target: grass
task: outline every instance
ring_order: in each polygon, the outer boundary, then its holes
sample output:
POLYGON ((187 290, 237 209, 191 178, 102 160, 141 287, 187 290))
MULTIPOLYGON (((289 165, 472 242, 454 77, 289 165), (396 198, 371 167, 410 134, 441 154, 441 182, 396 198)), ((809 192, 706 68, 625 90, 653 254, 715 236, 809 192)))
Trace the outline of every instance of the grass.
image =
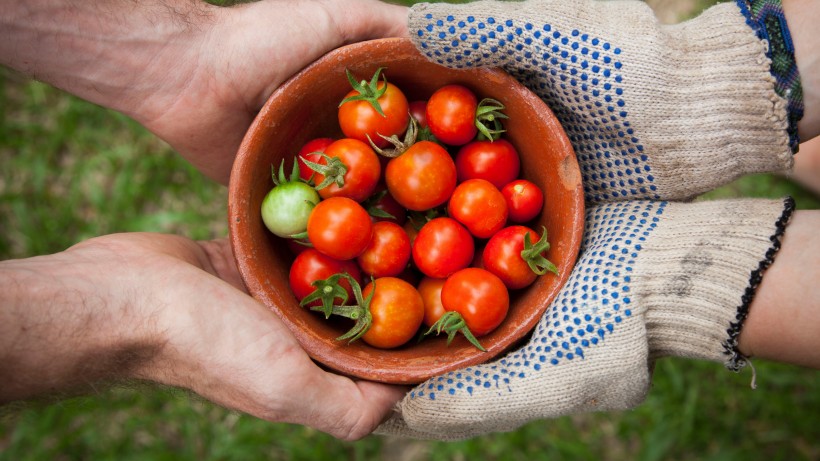
MULTIPOLYGON (((324 460, 650 460, 820 460, 820 379, 817 372, 774 363, 756 362, 758 390, 750 390, 751 371, 733 375, 715 364, 665 358, 657 364, 653 386, 645 403, 635 410, 575 416, 531 423, 517 431, 453 443, 406 441, 372 436, 355 443, 342 442, 311 429, 287 424, 272 424, 228 411, 178 390, 150 387, 117 387, 86 397, 7 408, 0 420, 0 460, 324 460)), ((198 239, 226 236, 226 189, 208 181, 165 145, 128 118, 72 97, 43 84, 26 80, 0 68, 0 238, 0 260, 57 252, 85 238, 110 232, 147 231, 181 233, 198 239)), ((799 209, 819 209, 819 200, 786 179, 765 174, 744 178, 707 196, 711 197, 795 195, 799 209)))

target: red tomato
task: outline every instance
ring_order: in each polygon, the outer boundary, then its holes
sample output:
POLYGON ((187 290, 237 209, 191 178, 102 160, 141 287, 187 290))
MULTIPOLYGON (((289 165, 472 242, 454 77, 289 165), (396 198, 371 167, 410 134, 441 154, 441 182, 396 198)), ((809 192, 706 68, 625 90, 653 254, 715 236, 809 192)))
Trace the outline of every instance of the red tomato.
POLYGON ((462 147, 456 155, 455 160, 459 182, 477 178, 487 180, 500 189, 518 177, 520 170, 520 159, 518 153, 512 144, 502 138, 494 141, 474 141, 462 147))
POLYGON ((466 87, 459 85, 447 85, 438 89, 428 100, 426 114, 427 123, 433 135, 443 143, 456 146, 465 144, 472 140, 476 137, 478 130, 475 125, 476 111, 478 107, 478 101, 476 95, 466 87))
MULTIPOLYGON (((356 139, 345 138, 334 142, 327 147, 324 153, 332 159, 336 158, 343 164, 346 170, 343 175, 343 186, 339 186, 335 182, 318 190, 319 195, 324 199, 338 196, 350 198, 360 203, 371 195, 377 186, 381 173, 381 166, 377 155, 370 146, 356 139)), ((322 184, 326 176, 317 172, 314 177, 314 181, 317 186, 322 184)), ((323 157, 316 163, 323 165, 328 165, 328 160, 323 157)), ((330 163, 336 163, 331 159, 330 163)))
POLYGON ((456 170, 454 162, 449 154, 441 145, 428 141, 421 141, 416 143, 401 155, 393 159, 388 163, 385 173, 385 178, 388 189, 393 197, 404 207, 411 210, 422 211, 444 204, 452 193, 456 185, 456 170))
POLYGON ((300 160, 299 162, 300 178, 304 181, 308 182, 315 172, 305 164, 303 160, 307 160, 316 163, 321 159, 321 153, 323 153, 328 146, 335 141, 331 138, 317 138, 307 142, 300 150, 297 155, 300 160))
POLYGON ((479 337, 489 333, 499 326, 506 316, 509 308, 509 294, 503 282, 497 277, 484 269, 476 268, 465 268, 451 275, 444 284, 441 293, 442 304, 447 311, 456 311, 463 317, 466 324, 474 336, 479 337))
POLYGON ((373 224, 372 238, 364 252, 357 257, 357 261, 364 272, 376 278, 392 276, 397 276, 403 272, 407 266, 411 255, 410 239, 402 227, 393 222, 383 221, 373 224))
POLYGON ((501 191, 507 203, 509 214, 509 220, 518 223, 525 223, 530 221, 536 217, 541 211, 544 201, 544 195, 540 188, 532 182, 523 179, 519 179, 511 182, 504 186, 501 191))
POLYGON ((313 210, 308 220, 307 230, 308 238, 315 248, 322 253, 335 259, 344 260, 355 258, 364 251, 370 241, 372 233, 372 224, 369 215, 361 205, 353 200, 345 197, 333 197, 319 202, 313 210))
POLYGON ((441 291, 446 279, 442 278, 438 278, 424 277, 419 283, 417 288, 423 299, 425 311, 423 322, 427 327, 432 327, 439 318, 446 312, 441 301, 441 291))
POLYGON ((409 102, 409 111, 411 116, 417 121, 419 128, 427 128, 426 110, 427 106, 427 101, 419 100, 417 101, 409 102))
POLYGON ((412 285, 398 278, 390 277, 377 278, 366 286, 361 294, 366 300, 372 291, 373 297, 370 304, 370 310, 372 317, 372 324, 362 338, 369 345, 380 348, 394 348, 400 346, 415 337, 424 317, 424 305, 420 294, 412 285))
MULTIPOLYGON (((290 287, 296 298, 300 301, 313 292, 316 288, 311 284, 318 280, 323 280, 339 273, 347 273, 358 282, 362 281, 361 272, 358 266, 352 261, 340 261, 327 256, 312 248, 307 248, 297 256, 291 266, 289 274, 289 281, 290 287)), ((349 282, 342 277, 339 284, 347 291, 349 300, 355 299, 349 282)), ((321 306, 321 300, 316 300, 307 306, 321 306)))
POLYGON ((491 183, 482 179, 470 179, 458 185, 454 191, 448 205, 448 214, 465 226, 471 234, 479 238, 488 238, 504 227, 507 217, 507 205, 501 192, 491 183))
MULTIPOLYGON (((364 142, 368 142, 368 136, 378 148, 388 146, 388 141, 384 140, 379 134, 389 137, 395 135, 399 135, 405 131, 409 122, 409 107, 407 99, 401 90, 391 83, 387 83, 387 88, 384 94, 377 99, 384 115, 379 114, 370 102, 362 100, 349 101, 345 102, 339 107, 338 114, 339 123, 342 131, 347 137, 357 139, 364 142)), ((348 98, 359 94, 358 90, 351 90, 344 98, 348 98)), ((377 89, 384 88, 384 81, 378 83, 377 89)))
POLYGON ((439 278, 444 278, 461 269, 466 267, 471 263, 474 253, 474 240, 468 231, 454 219, 446 217, 440 217, 427 222, 419 231, 413 244, 412 251, 414 264, 421 272, 430 277, 439 278))
POLYGON ((539 240, 539 236, 535 231, 524 226, 515 225, 505 228, 494 235, 488 242, 484 250, 482 259, 483 267, 500 278, 509 289, 519 289, 528 286, 534 282, 537 276, 522 257, 521 254, 524 249, 524 235, 529 234, 531 243, 535 243, 539 240))

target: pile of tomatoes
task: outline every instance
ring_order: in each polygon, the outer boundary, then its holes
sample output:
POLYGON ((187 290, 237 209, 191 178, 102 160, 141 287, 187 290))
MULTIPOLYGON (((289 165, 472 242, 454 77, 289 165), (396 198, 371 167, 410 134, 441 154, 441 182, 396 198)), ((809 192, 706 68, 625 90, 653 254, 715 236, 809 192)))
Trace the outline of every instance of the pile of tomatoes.
POLYGON ((494 330, 506 317, 510 302, 509 290, 522 289, 535 281, 536 277, 557 268, 544 257, 549 248, 544 229, 539 233, 527 226, 542 210, 544 195, 536 184, 520 178, 520 157, 514 146, 503 138, 504 104, 491 98, 480 101, 470 89, 460 85, 443 85, 426 100, 409 102, 403 91, 386 79, 378 69, 369 81, 359 81, 348 71, 351 90, 337 109, 343 139, 316 138, 303 145, 288 175, 282 165, 272 171, 275 185, 262 202, 262 217, 270 232, 287 239, 297 254, 290 268, 289 280, 292 291, 301 304, 328 317, 341 316, 354 320, 353 328, 338 339, 351 341, 360 339, 377 348, 399 347, 417 335, 424 324, 426 333, 447 333, 449 342, 459 332, 483 351, 478 338, 494 330))

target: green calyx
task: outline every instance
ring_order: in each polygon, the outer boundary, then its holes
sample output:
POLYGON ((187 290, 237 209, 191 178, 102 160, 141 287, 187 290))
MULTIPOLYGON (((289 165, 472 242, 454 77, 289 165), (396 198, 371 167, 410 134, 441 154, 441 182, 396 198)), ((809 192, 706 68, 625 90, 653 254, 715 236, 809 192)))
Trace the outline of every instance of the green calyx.
POLYGON ((312 311, 322 312, 328 319, 332 314, 355 320, 354 326, 347 332, 335 339, 340 341, 348 340, 348 344, 360 339, 369 329, 372 324, 372 315, 370 311, 370 306, 375 290, 375 286, 367 298, 363 298, 361 286, 353 277, 346 273, 332 275, 324 280, 318 280, 312 284, 317 289, 302 300, 300 305, 304 306, 318 299, 322 299, 322 305, 310 307, 312 311), (346 291, 339 283, 341 277, 348 281, 354 294, 355 303, 347 306, 348 296, 346 291), (342 299, 341 305, 333 305, 336 299, 342 299))
POLYGON ((275 186, 278 186, 289 182, 293 182, 302 181, 300 177, 298 162, 294 161, 293 167, 289 177, 285 176, 284 167, 285 160, 282 159, 277 172, 276 168, 272 164, 271 169, 271 174, 272 180, 275 186))
POLYGON ((341 299, 341 304, 345 304, 348 300, 348 292, 338 283, 343 274, 335 274, 323 280, 315 280, 312 284, 316 289, 303 299, 299 305, 303 307, 317 300, 321 300, 322 305, 311 307, 311 310, 323 312, 326 318, 330 318, 333 308, 335 299, 341 299))
POLYGON ((425 126, 426 127, 419 128, 416 141, 427 141, 434 142, 440 144, 438 140, 432 133, 429 127, 425 126))
POLYGON ((479 102, 476 112, 475 126, 479 131, 479 140, 486 140, 493 141, 499 139, 501 135, 505 132, 501 120, 510 118, 502 112, 506 108, 501 102, 491 98, 486 98, 479 102))
MULTIPOLYGON (((348 170, 347 166, 337 157, 332 157, 320 152, 322 158, 327 162, 322 164, 303 159, 302 160, 310 169, 324 177, 323 181, 314 187, 317 191, 334 184, 341 188, 344 186, 344 177, 348 170)), ((311 175, 312 180, 315 175, 311 175)))
POLYGON ((387 83, 386 76, 382 76, 384 84, 381 88, 378 88, 379 77, 384 67, 380 67, 376 71, 369 82, 363 80, 358 82, 354 76, 347 68, 345 71, 349 82, 352 87, 359 94, 343 99, 338 106, 340 107, 347 102, 354 101, 367 101, 381 116, 386 117, 378 101, 378 99, 387 91, 387 83))
POLYGON ((542 226, 542 236, 534 245, 531 241, 529 232, 525 233, 524 238, 524 248, 521 252, 521 257, 528 265, 532 271, 538 275, 543 275, 550 271, 558 276, 558 271, 557 266, 547 259, 543 254, 550 249, 550 245, 547 239, 547 233, 546 228, 542 226))
POLYGON ((460 333, 464 335, 467 340, 475 347, 485 353, 486 350, 472 333, 466 323, 463 317, 460 313, 453 311, 447 311, 432 325, 424 335, 426 336, 434 332, 437 336, 443 331, 448 335, 447 344, 449 346, 456 334, 460 333))

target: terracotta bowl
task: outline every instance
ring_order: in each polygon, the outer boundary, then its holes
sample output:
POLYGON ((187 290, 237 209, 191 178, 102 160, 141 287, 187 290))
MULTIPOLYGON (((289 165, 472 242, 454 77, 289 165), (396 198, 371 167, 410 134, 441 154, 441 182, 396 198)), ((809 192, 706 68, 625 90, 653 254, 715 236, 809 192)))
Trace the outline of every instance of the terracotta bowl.
POLYGON ((582 237, 584 205, 580 171, 572 147, 561 126, 547 106, 535 95, 504 72, 496 69, 452 70, 430 62, 418 53, 408 39, 383 39, 347 46, 329 53, 292 78, 274 92, 256 118, 245 137, 234 163, 229 188, 229 221, 231 243, 239 270, 250 293, 279 316, 314 360, 339 373, 369 380, 400 384, 418 383, 445 372, 487 361, 509 349, 530 332, 567 279, 575 262, 582 237), (403 89, 409 100, 426 99, 438 87, 452 83, 462 84, 476 92, 479 98, 490 97, 503 101, 507 108, 506 137, 520 151, 523 177, 537 183, 545 192, 545 207, 534 228, 545 226, 552 246, 547 256, 558 266, 560 275, 544 275, 525 290, 513 293, 508 317, 497 330, 479 339, 488 351, 480 352, 459 335, 448 348, 444 335, 391 350, 374 349, 360 340, 351 344, 335 340, 351 325, 329 322, 320 314, 301 308, 289 289, 288 275, 293 256, 285 242, 269 233, 261 220, 260 209, 263 198, 272 186, 271 167, 285 157, 287 167, 305 141, 318 137, 341 137, 335 109, 350 87, 345 75, 345 67, 361 78, 368 78, 380 66, 385 66, 388 80, 403 89))

